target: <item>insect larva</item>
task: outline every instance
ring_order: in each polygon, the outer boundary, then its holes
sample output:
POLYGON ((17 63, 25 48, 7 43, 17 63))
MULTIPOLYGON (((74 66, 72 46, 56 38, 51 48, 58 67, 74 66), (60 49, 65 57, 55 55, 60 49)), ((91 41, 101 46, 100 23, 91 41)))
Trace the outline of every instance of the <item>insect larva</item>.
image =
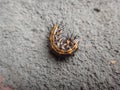
POLYGON ((68 55, 72 55, 78 48, 78 44, 79 42, 77 38, 77 36, 73 37, 72 38, 73 34, 72 34, 70 38, 68 34, 67 37, 63 39, 61 36, 62 31, 61 27, 60 29, 58 24, 55 25, 54 25, 50 33, 50 38, 49 36, 51 50, 57 55, 60 56, 68 55))

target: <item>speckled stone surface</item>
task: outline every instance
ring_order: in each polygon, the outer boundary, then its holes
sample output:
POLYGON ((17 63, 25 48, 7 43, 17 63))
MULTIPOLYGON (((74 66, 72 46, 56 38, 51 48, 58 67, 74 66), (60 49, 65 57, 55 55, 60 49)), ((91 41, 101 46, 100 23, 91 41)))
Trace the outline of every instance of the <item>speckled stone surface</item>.
POLYGON ((13 90, 120 90, 120 0, 0 0, 0 76, 5 76, 4 85, 9 85, 15 89, 13 90), (65 30, 63 31, 74 32, 80 36, 79 50, 75 54, 74 56, 61 61, 56 59, 49 51, 48 44, 48 39, 50 30, 52 30, 48 28, 53 24, 51 23, 62 22, 66 23, 65 30), (116 63, 111 62, 115 61, 116 63))

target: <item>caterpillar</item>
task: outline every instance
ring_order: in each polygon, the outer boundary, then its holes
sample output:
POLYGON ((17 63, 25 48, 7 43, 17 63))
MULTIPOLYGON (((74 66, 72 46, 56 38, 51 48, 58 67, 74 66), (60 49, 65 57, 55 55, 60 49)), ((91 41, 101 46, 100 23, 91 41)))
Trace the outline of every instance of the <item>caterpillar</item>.
POLYGON ((63 29, 60 28, 58 24, 57 24, 53 26, 51 31, 50 34, 49 38, 50 42, 50 47, 53 53, 59 56, 65 56, 72 55, 78 48, 78 44, 79 42, 77 36, 74 36, 74 38, 71 34, 71 38, 68 34, 66 37, 66 38, 61 37, 61 36, 63 29))

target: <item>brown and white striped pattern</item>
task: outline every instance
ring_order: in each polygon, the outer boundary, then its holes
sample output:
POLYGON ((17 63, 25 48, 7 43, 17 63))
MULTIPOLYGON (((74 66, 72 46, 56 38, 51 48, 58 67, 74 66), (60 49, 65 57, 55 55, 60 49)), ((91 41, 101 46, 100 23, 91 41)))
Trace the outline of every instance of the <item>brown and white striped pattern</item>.
POLYGON ((79 41, 78 42, 77 36, 73 37, 71 36, 70 38, 69 34, 66 38, 61 37, 62 32, 63 30, 59 28, 59 25, 54 25, 51 31, 49 39, 50 39, 50 46, 53 51, 54 52, 58 55, 71 55, 78 49, 78 45, 79 41))

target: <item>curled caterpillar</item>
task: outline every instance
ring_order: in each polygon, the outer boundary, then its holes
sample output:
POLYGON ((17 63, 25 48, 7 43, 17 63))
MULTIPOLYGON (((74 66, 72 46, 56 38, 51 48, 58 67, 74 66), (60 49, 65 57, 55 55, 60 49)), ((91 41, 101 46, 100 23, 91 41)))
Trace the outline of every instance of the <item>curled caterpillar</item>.
POLYGON ((51 50, 55 53, 54 54, 58 55, 59 56, 66 56, 71 55, 78 49, 78 45, 79 41, 78 42, 77 36, 74 36, 73 38, 72 34, 70 38, 69 34, 67 37, 66 35, 66 38, 61 37, 62 31, 63 31, 59 26, 57 23, 56 25, 54 25, 50 33, 50 38, 49 36, 51 50))

